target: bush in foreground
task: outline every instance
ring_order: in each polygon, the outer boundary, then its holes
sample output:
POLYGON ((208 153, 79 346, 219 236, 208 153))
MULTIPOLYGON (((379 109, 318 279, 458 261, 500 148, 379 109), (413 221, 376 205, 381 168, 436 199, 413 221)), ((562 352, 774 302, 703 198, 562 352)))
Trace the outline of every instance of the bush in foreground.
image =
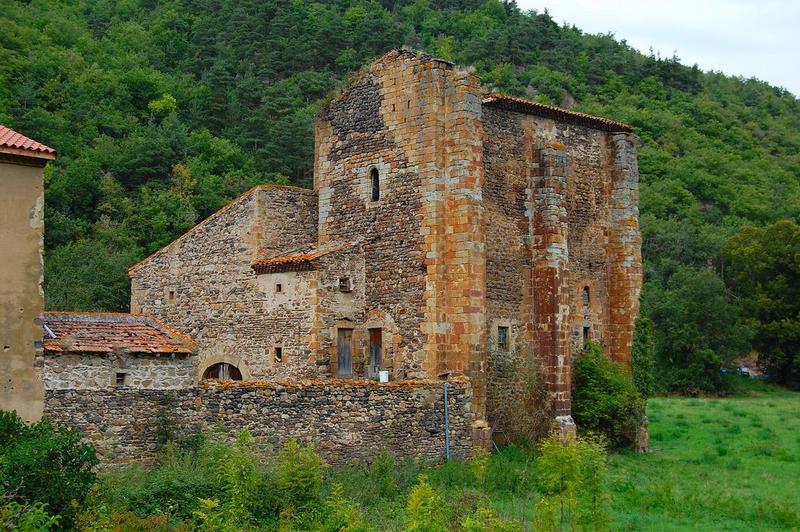
POLYGON ((81 441, 80 433, 76 430, 56 427, 46 419, 36 423, 29 424, 20 419, 14 412, 0 412, 0 488, 6 497, 25 506, 29 505, 33 511, 37 511, 36 502, 45 504, 47 513, 61 516, 60 526, 69 529, 72 525, 75 514, 96 478, 93 468, 98 462, 94 447, 81 441))
POLYGON ((630 446, 635 442, 637 429, 642 423, 645 412, 645 401, 636 388, 629 374, 622 365, 610 360, 597 342, 589 342, 584 352, 580 354, 575 363, 572 394, 572 414, 579 428, 584 432, 592 432, 603 434, 614 447, 630 446))

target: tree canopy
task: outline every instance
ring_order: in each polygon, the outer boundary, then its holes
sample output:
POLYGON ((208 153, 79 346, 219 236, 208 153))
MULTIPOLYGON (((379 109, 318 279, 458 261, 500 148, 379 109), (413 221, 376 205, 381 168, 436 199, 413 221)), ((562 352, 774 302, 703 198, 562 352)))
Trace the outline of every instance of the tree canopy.
MULTIPOLYGON (((58 149, 60 156, 46 174, 46 306, 79 310, 126 310, 128 301, 126 267, 166 243, 255 183, 276 182, 308 186, 312 178, 313 120, 319 105, 356 70, 390 48, 409 45, 473 67, 486 85, 497 90, 628 122, 640 137, 641 219, 647 284, 643 309, 654 309, 647 299, 681 289, 671 278, 718 283, 726 241, 744 225, 762 226, 784 219, 800 222, 800 105, 794 95, 756 79, 742 79, 683 65, 679 58, 641 54, 612 35, 589 35, 572 26, 557 24, 548 13, 524 12, 511 0, 338 0, 329 2, 265 0, 34 0, 9 2, 0 14, 0 122, 58 149)), ((667 323, 654 316, 654 345, 666 345, 667 323)), ((739 310, 724 289, 725 309, 739 310)))

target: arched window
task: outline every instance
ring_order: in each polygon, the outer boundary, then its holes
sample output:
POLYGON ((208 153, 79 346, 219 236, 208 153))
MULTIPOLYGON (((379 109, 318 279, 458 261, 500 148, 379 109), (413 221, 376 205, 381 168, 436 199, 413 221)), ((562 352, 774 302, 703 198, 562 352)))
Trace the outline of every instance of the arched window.
POLYGON ((371 177, 371 201, 378 201, 380 198, 380 181, 378 169, 374 168, 370 171, 371 177))
POLYGON ((210 366, 206 369, 203 375, 203 380, 221 380, 219 381, 235 380, 239 381, 242 380, 242 375, 239 369, 231 364, 222 362, 224 363, 217 363, 210 366))

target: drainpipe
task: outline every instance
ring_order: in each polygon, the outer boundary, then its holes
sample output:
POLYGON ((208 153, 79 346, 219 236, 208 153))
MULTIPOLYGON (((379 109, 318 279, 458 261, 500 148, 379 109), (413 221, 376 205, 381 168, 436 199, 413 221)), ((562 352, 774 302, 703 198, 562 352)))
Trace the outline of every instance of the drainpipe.
POLYGON ((449 461, 451 457, 450 452, 449 429, 449 412, 448 389, 448 384, 446 381, 444 384, 444 431, 445 453, 445 460, 449 461))

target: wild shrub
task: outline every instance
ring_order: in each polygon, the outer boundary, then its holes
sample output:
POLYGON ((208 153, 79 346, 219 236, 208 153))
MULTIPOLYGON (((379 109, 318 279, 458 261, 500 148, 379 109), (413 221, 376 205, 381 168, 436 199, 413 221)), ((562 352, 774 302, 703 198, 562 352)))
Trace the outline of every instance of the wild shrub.
POLYGON ((550 428, 552 418, 550 401, 540 362, 529 350, 518 349, 512 353, 493 351, 488 354, 489 368, 487 391, 487 413, 493 427, 498 427, 495 437, 520 445, 528 445, 546 436, 550 428))
POLYGON ((653 321, 641 315, 636 321, 631 356, 631 366, 633 382, 640 394, 645 398, 652 396, 655 390, 654 361, 654 342, 653 321))
POLYGON ((606 477, 607 473, 607 457, 602 440, 592 437, 577 438, 563 443, 558 434, 553 433, 540 444, 540 454, 537 460, 540 487, 544 494, 535 507, 535 529, 561 530, 578 528, 588 530, 604 530, 609 528, 611 518, 610 505, 611 499, 606 477))
POLYGON ((394 475, 395 467, 395 460, 393 455, 388 450, 384 449, 368 467, 368 476, 374 487, 374 491, 372 493, 384 498, 389 499, 395 496, 398 490, 397 482, 394 475))
POLYGON ((257 467, 252 446, 252 435, 245 430, 239 433, 233 445, 224 445, 225 451, 220 453, 215 463, 214 472, 224 488, 224 497, 221 503, 216 499, 200 499, 202 509, 194 512, 203 529, 213 530, 234 531, 252 528, 255 519, 251 511, 251 499, 259 484, 261 473, 257 467))
POLYGON ((500 518, 493 509, 484 506, 480 508, 470 516, 464 520, 462 524, 464 532, 521 532, 522 528, 520 523, 500 518))
POLYGON ((363 515, 360 510, 354 502, 345 496, 343 486, 337 483, 333 487, 329 496, 326 501, 326 513, 325 518, 320 529, 328 532, 359 532, 369 530, 365 523, 363 515))
POLYGON ((437 494, 429 483, 427 475, 420 475, 417 483, 412 489, 409 495, 406 507, 406 531, 411 532, 443 532, 447 531, 445 500, 437 494))
POLYGON ((21 504, 16 501, 10 501, 0 506, 0 530, 18 530, 26 532, 44 532, 52 530, 58 526, 60 520, 60 516, 52 516, 48 514, 45 503, 35 502, 31 504, 21 504))
POLYGON ((583 432, 596 432, 604 435, 614 447, 631 446, 635 441, 637 429, 643 421, 645 410, 645 402, 622 365, 610 360, 597 342, 590 341, 583 353, 579 355, 575 363, 572 394, 572 414, 578 426, 583 432))
POLYGON ((68 528, 72 526, 74 518, 90 487, 97 480, 93 468, 98 462, 95 449, 92 445, 82 442, 78 430, 56 427, 47 419, 31 424, 25 423, 13 412, 0 412, 0 491, 24 506, 39 502, 47 505, 47 512, 62 516, 58 526, 68 528))
POLYGON ((282 499, 281 527, 287 529, 310 529, 317 525, 323 514, 323 501, 322 490, 323 472, 326 466, 316 452, 310 447, 302 447, 294 439, 290 439, 280 452, 278 458, 275 481, 282 499))

